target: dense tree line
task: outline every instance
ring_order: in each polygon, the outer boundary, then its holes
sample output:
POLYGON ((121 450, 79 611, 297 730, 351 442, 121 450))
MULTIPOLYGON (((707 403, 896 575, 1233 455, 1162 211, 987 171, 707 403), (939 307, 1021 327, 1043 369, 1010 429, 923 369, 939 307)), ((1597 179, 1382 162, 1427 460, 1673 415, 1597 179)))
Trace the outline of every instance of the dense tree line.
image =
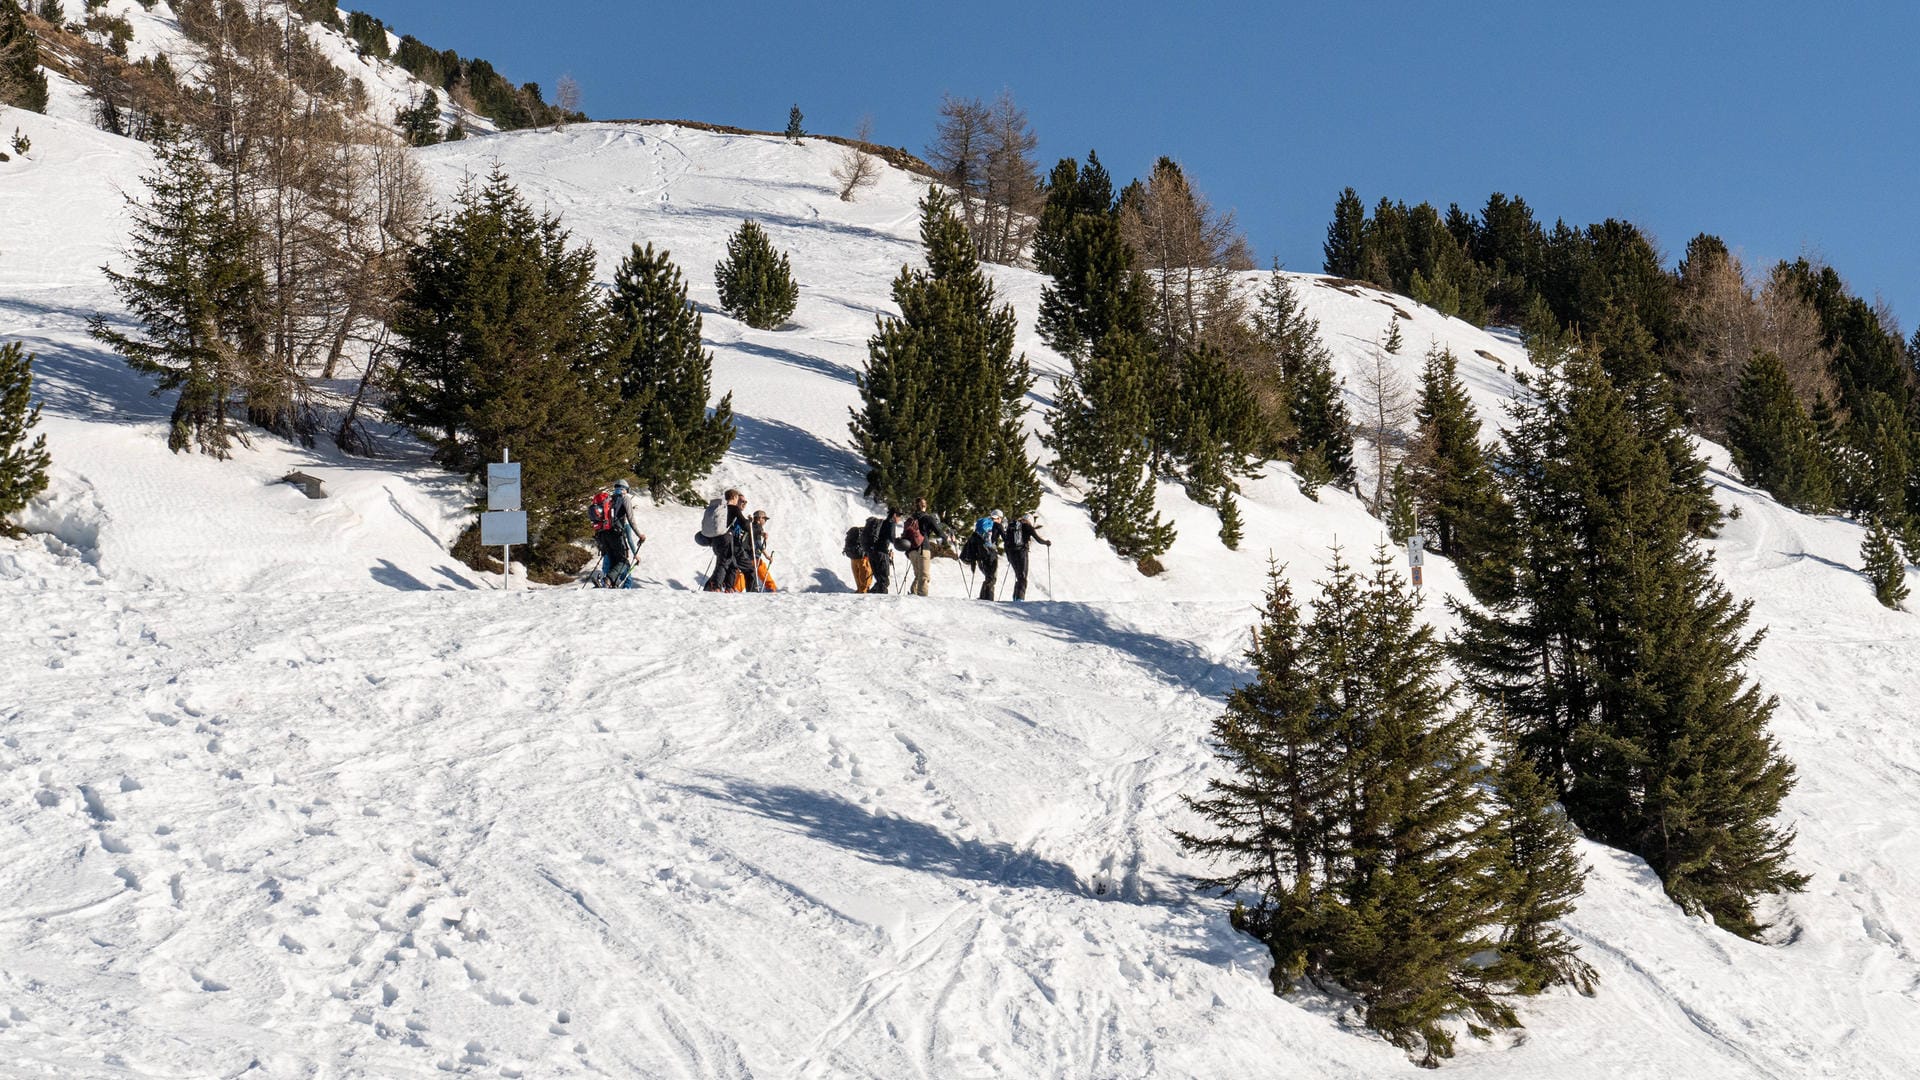
POLYGON ((559 102, 548 103, 539 84, 530 81, 516 87, 483 58, 463 58, 455 50, 435 50, 411 35, 400 35, 396 49, 389 40, 389 28, 379 19, 358 11, 348 13, 344 30, 361 55, 390 60, 429 86, 491 121, 503 131, 555 125, 567 121, 586 120, 585 116, 559 102))

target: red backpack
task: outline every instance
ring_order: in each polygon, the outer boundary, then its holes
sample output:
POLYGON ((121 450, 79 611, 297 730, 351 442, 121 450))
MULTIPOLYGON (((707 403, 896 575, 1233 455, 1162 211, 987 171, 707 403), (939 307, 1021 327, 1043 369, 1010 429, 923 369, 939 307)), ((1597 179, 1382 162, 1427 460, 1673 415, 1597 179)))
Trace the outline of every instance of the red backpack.
POLYGON ((909 517, 903 525, 901 538, 904 542, 902 549, 908 551, 914 551, 922 547, 925 539, 921 531, 917 520, 909 517))
POLYGON ((608 492, 602 491, 594 496, 589 505, 589 517, 594 533, 610 531, 614 525, 611 503, 611 497, 608 492))

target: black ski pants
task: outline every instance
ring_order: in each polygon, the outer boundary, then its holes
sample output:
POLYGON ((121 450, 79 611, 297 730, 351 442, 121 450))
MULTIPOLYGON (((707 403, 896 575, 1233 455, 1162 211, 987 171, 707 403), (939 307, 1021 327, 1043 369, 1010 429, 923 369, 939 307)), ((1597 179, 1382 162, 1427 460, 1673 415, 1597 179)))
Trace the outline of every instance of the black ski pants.
POLYGON ((1014 586, 1012 600, 1020 601, 1025 599, 1029 576, 1028 572, 1030 548, 1025 546, 1010 546, 1006 552, 1006 558, 1014 574, 1014 586))

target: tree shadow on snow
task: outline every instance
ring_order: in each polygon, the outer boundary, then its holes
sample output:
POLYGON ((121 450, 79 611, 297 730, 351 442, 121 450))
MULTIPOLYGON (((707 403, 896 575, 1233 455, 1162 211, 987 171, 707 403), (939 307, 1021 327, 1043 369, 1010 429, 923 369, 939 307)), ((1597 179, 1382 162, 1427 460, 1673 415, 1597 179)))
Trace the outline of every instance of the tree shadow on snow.
POLYGON ((735 431, 731 452, 760 467, 805 476, 835 484, 862 480, 865 469, 861 458, 849 447, 827 442, 814 433, 784 422, 739 414, 733 416, 735 431))
POLYGON ((809 372, 854 385, 856 376, 852 370, 814 355, 750 341, 741 340, 725 344, 719 347, 729 350, 767 358, 809 372))
POLYGON ((1221 696, 1239 683, 1236 671, 1229 665, 1219 663, 1191 642, 1163 637, 1119 624, 1105 608, 1080 602, 1054 601, 1032 601, 998 606, 1003 612, 1032 622, 1056 638, 1073 644, 1100 646, 1117 651, 1164 680, 1206 696, 1221 696))
POLYGON ((1044 888, 1079 893, 1087 892, 1070 867, 1004 843, 957 838, 932 825, 866 808, 837 795, 790 785, 765 785, 734 779, 722 781, 719 788, 692 787, 687 790, 788 825, 805 836, 839 847, 868 862, 1013 888, 1044 888))

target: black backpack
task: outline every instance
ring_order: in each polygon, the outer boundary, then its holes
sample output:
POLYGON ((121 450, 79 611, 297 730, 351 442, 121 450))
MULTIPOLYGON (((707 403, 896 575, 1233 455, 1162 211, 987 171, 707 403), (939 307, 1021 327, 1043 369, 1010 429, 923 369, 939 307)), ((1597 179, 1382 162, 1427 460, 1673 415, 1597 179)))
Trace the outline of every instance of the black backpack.
POLYGON ((862 539, 864 552, 870 555, 879 554, 884 554, 885 548, 882 541, 884 522, 880 517, 870 517, 865 524, 862 539))
POLYGON ((855 526, 848 529, 843 550, 843 555, 850 559, 866 558, 866 551, 864 545, 864 529, 860 526, 855 526))
POLYGON ((968 568, 976 568, 985 556, 986 546, 979 533, 975 531, 970 533, 960 552, 960 559, 968 568))

